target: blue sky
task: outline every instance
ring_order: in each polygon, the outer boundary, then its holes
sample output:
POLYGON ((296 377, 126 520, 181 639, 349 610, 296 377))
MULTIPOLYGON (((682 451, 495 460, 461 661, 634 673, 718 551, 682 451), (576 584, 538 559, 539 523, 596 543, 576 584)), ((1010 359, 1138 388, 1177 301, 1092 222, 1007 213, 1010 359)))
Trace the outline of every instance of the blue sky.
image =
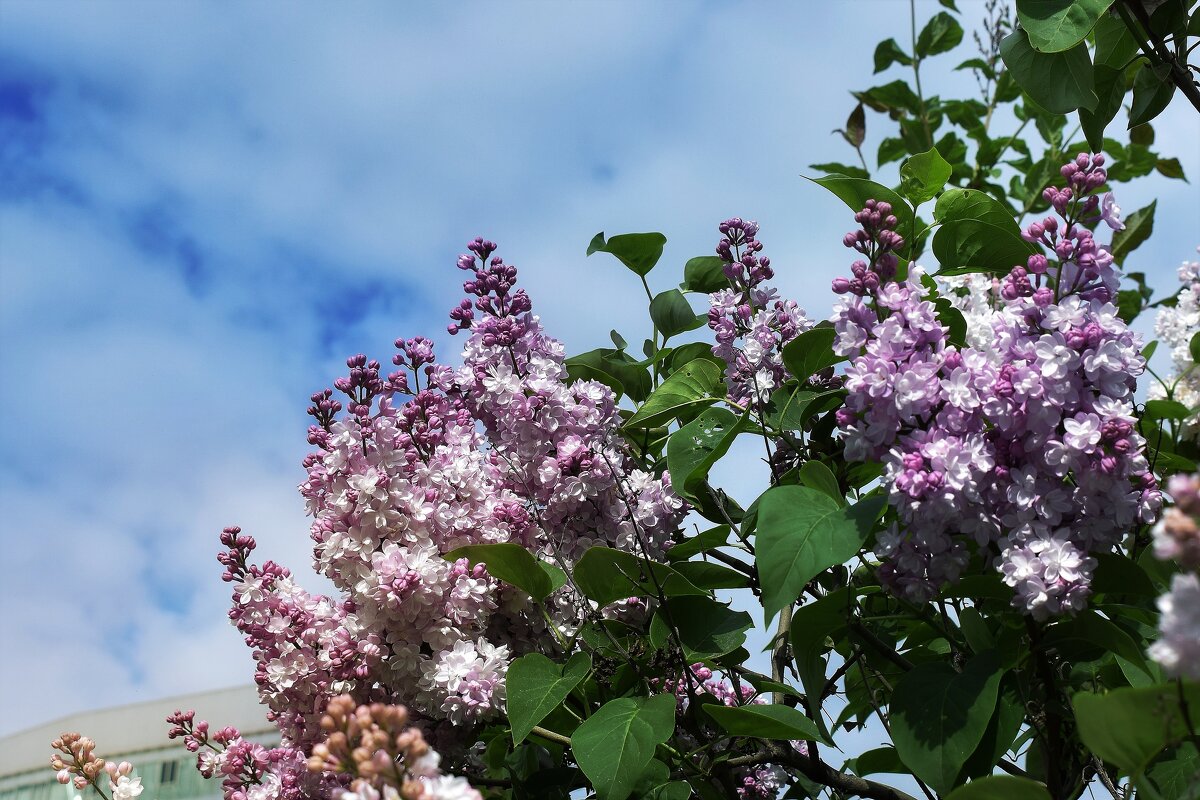
MULTIPOLYGON (((889 34, 907 40, 907 3, 897 0, 832 3, 565 3, 374 5, 94 2, 5 0, 0 12, 0 397, 10 416, 0 430, 0 533, 7 570, 2 585, 0 735, 83 708, 249 681, 249 653, 224 617, 228 592, 214 558, 220 527, 239 523, 260 540, 262 554, 291 566, 312 589, 307 528, 299 495, 308 394, 331 383, 352 352, 386 358, 396 336, 434 335, 451 357, 445 313, 461 296, 455 257, 476 234, 493 238, 521 273, 547 326, 575 352, 603 345, 612 327, 640 339, 641 289, 613 261, 583 256, 595 231, 662 230, 670 238, 655 288, 673 285, 686 258, 712 251, 718 221, 733 214, 758 219, 782 289, 818 317, 829 313, 828 283, 849 262, 839 240, 852 221, 839 202, 799 177, 811 163, 852 158, 833 130, 853 106, 847 91, 872 85, 870 49, 889 34)), ((1138 180, 1119 199, 1127 211, 1159 198, 1157 234, 1132 260, 1163 291, 1200 239, 1195 187, 1154 177, 1138 180)), ((1158 148, 1200 177, 1200 117, 1177 101, 1158 123, 1158 148)), ((971 92, 971 78, 948 69, 970 53, 969 35, 961 53, 941 57, 923 75, 927 92, 951 95, 971 92)), ((889 123, 869 116, 867 153, 873 152, 889 123)), ((749 492, 748 470, 734 469, 729 480, 749 492)), ((961 1, 969 24, 982 6, 961 1)), ((923 1, 921 19, 938 8, 923 1)))

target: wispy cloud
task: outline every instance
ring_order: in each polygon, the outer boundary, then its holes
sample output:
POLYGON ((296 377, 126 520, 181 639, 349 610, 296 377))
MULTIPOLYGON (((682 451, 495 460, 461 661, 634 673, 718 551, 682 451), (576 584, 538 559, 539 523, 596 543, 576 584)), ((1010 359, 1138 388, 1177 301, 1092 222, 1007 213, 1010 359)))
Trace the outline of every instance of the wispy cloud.
MULTIPOLYGON (((249 680, 249 654, 224 619, 226 592, 213 557, 217 530, 236 521, 260 539, 264 555, 290 565, 313 588, 305 521, 295 487, 301 476, 307 394, 329 383, 350 352, 386 355, 395 336, 442 331, 459 288, 453 261, 466 239, 485 233, 518 265, 549 327, 577 351, 601 345, 614 325, 637 340, 642 302, 626 273, 582 251, 595 231, 662 230, 670 237, 663 271, 713 247, 715 221, 736 213, 758 218, 783 291, 823 316, 829 303, 823 287, 847 262, 840 241, 848 211, 799 177, 809 163, 846 159, 845 147, 828 134, 852 107, 848 89, 871 84, 868 44, 906 27, 906 4, 886 0, 849 4, 477 4, 424 7, 419 15, 395 4, 359 5, 332 13, 323 7, 217 3, 115 4, 6 0, 0 40, 0 397, 9 419, 0 429, 0 501, 6 576, 0 633, 11 656, 0 670, 0 734, 83 707, 249 680)), ((1160 196, 1160 236, 1138 260, 1162 286, 1194 243, 1196 192, 1189 186, 1146 178, 1122 198, 1129 209, 1160 196)), ((1160 145, 1200 176, 1196 116, 1173 109, 1158 127, 1160 145)), ((969 77, 937 71, 935 92, 968 91, 969 77)))

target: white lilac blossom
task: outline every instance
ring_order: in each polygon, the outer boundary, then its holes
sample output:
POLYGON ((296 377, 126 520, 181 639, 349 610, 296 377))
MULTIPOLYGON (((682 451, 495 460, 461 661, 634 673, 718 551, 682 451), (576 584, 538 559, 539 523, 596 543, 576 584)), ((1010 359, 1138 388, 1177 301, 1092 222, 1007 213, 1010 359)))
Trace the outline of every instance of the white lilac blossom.
POLYGON ((1200 578, 1195 574, 1173 575, 1170 591, 1157 599, 1160 612, 1159 639, 1148 648, 1148 655, 1160 665, 1169 676, 1200 680, 1200 578))
MULTIPOLYGON (((516 269, 493 255, 496 245, 477 238, 457 265, 471 274, 463 287, 470 296, 451 312, 451 332, 467 332, 461 368, 439 364, 428 338, 397 339, 396 372, 383 377, 379 363, 360 355, 348 359, 349 373, 312 398, 309 442, 319 448, 304 460, 308 478, 299 486, 310 514, 315 568, 331 580, 341 597, 309 596, 280 565, 250 563, 255 540, 233 527, 222 533, 224 579, 233 584, 232 620, 254 651, 258 692, 284 737, 281 749, 267 752, 230 737, 220 759, 208 757, 197 764, 202 771, 242 777, 268 763, 271 777, 231 800, 274 800, 331 778, 305 772, 302 753, 325 735, 320 727, 331 698, 344 695, 360 703, 404 704, 444 752, 460 758, 474 742, 479 725, 503 711, 505 674, 510 659, 553 642, 549 624, 571 635, 594 609, 568 586, 546 599, 549 621, 522 593, 490 577, 485 565, 445 559, 447 553, 466 545, 514 542, 567 569, 593 544, 661 557, 686 510, 668 480, 637 469, 622 437, 615 395, 602 383, 568 378, 562 344, 545 334, 524 290, 515 289, 516 269)), ((455 780, 439 778, 427 788, 432 797, 472 796, 455 780)))
MULTIPOLYGON (((1149 386, 1147 396, 1151 399, 1167 398, 1169 385, 1171 398, 1194 410, 1200 406, 1200 371, 1191 357, 1190 342, 1200 331, 1200 261, 1183 262, 1177 273, 1182 286, 1173 305, 1161 307, 1156 317, 1155 332, 1158 340, 1170 349, 1173 370, 1166 378, 1168 387, 1157 381, 1149 386)), ((1182 433, 1187 438, 1195 439, 1200 432, 1200 414, 1194 413, 1183 422, 1182 433)))
POLYGON ((110 782, 110 786, 112 794, 112 800, 133 800, 143 793, 143 788, 140 777, 131 777, 127 775, 120 775, 114 780, 110 782))
POLYGON ((903 246, 890 205, 871 201, 855 218, 863 228, 844 239, 865 258, 852 265, 852 277, 835 279, 833 290, 842 296, 834 313, 835 351, 852 359, 846 373, 847 400, 838 414, 848 460, 882 460, 885 484, 898 521, 877 538, 881 578, 891 591, 918 602, 930 599, 965 568, 971 548, 998 548, 997 568, 1015 593, 1013 604, 1038 619, 1083 608, 1087 601, 1095 553, 1109 552, 1131 526, 1153 522, 1162 502, 1132 415, 1135 380, 1145 368, 1140 339, 1119 318, 1112 303, 1118 282, 1107 247, 1099 245, 1083 222, 1101 219, 1100 200, 1091 193, 1106 181, 1102 156, 1081 156, 1063 167, 1067 189, 1046 189, 1045 196, 1058 213, 1023 230, 1023 237, 1055 253, 1055 265, 1039 252, 1000 281, 978 277, 942 282, 943 290, 968 321, 967 341, 953 344, 915 264, 904 281, 896 279, 897 251, 903 246))
POLYGON ((733 218, 720 223, 719 229, 723 236, 715 250, 724 263, 724 273, 731 286, 711 294, 707 325, 714 331, 716 342, 712 352, 726 363, 726 383, 729 399, 740 405, 752 404, 761 407, 768 402, 773 391, 791 377, 782 360, 782 348, 800 333, 812 327, 812 323, 794 301, 779 299, 775 289, 764 284, 774 276, 769 257, 759 255, 763 246, 756 238, 759 228, 756 222, 733 218))
POLYGON ((1200 479, 1196 476, 1175 475, 1170 478, 1167 485, 1167 493, 1174 501, 1175 505, 1167 510, 1152 530, 1155 556, 1161 560, 1176 560, 1185 570, 1200 570, 1200 525, 1196 522, 1200 512, 1200 479))
POLYGON ((1162 666, 1168 676, 1200 679, 1200 523, 1200 475, 1175 475, 1167 483, 1167 493, 1175 503, 1153 529, 1154 554, 1158 559, 1176 561, 1187 573, 1173 575, 1170 590, 1157 600, 1160 612, 1159 639, 1148 648, 1148 655, 1162 666))

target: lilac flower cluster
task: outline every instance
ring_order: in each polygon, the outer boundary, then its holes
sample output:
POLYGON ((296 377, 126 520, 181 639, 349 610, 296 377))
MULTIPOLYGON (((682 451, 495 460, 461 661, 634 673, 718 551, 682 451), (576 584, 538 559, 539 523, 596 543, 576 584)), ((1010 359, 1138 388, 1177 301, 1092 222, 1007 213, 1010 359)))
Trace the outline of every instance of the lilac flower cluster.
POLYGON ((755 222, 732 218, 718 225, 722 236, 715 251, 724 263, 724 273, 732 287, 711 293, 708 324, 715 334, 713 353, 726 362, 726 382, 729 400, 740 405, 751 403, 761 406, 767 403, 773 390, 791 377, 783 363, 781 353, 784 345, 813 325, 795 301, 779 299, 775 289, 764 284, 775 276, 769 258, 761 255, 762 243, 756 239, 759 227, 755 222))
POLYGON ((440 756, 426 745, 419 730, 403 726, 407 718, 403 708, 378 704, 359 706, 346 694, 329 700, 329 712, 321 718, 321 739, 307 758, 301 749, 285 745, 271 749, 244 739, 236 728, 228 727, 211 733, 207 721, 195 719, 195 711, 176 711, 165 720, 172 726, 167 736, 182 739, 186 749, 197 754, 197 769, 206 779, 221 775, 224 800, 261 800, 319 798, 338 800, 378 800, 381 794, 391 800, 480 800, 480 795, 461 777, 443 775, 439 768, 440 756), (381 718, 396 723, 383 729, 359 724, 363 716, 381 718), (356 719, 336 730, 333 721, 345 722, 347 706, 356 719), (385 766, 374 774, 371 767, 385 766), (351 769, 338 762, 345 760, 351 769))
POLYGON ((897 253, 903 246, 890 205, 871 201, 855 218, 862 227, 844 240, 864 257, 852 266, 853 277, 835 280, 833 289, 842 296, 835 310, 836 351, 853 359, 846 372, 847 401, 837 414, 849 460, 881 460, 897 520, 878 540, 881 579, 894 592, 913 601, 925 602, 965 569, 971 541, 986 553, 1000 552, 996 566, 1015 592, 1014 605, 1040 620, 1085 606, 1096 552, 1108 552, 1131 526, 1154 521, 1162 501, 1132 415, 1135 378, 1145 369, 1138 337, 1120 320, 1113 305, 1118 279, 1107 248, 1097 243, 1086 223, 1120 224, 1113 205, 1090 194, 1106 181, 1102 156, 1082 155, 1062 168, 1069 186, 1044 192, 1058 214, 1027 226, 1022 235, 1054 252, 1056 263, 1037 253, 995 285, 990 309, 986 292, 973 302, 975 345, 951 343, 916 264, 904 280, 896 279, 897 253))
POLYGON ((461 397, 466 410, 484 429, 489 454, 496 460, 501 485, 514 500, 501 509, 501 518, 519 523, 520 535, 514 538, 551 559, 571 562, 592 545, 601 544, 654 555, 662 554, 685 511, 682 501, 671 491, 668 474, 658 477, 633 467, 627 447, 618 433, 621 423, 612 389, 592 380, 570 381, 565 365, 563 343, 545 334, 522 289, 507 297, 515 269, 492 255, 496 245, 477 239, 471 246, 477 262, 460 256, 459 267, 473 272, 474 279, 463 284, 466 291, 479 295, 474 307, 484 315, 472 326, 463 353, 464 366, 440 379, 448 394, 461 397))
POLYGON ((1186 572, 1172 576, 1171 589, 1157 600, 1160 613, 1158 640, 1149 647, 1148 655, 1160 664, 1169 676, 1200 680, 1200 475, 1185 476, 1177 475, 1168 480, 1167 491, 1176 504, 1167 510, 1153 530, 1154 552, 1159 559, 1177 561, 1186 572))
MULTIPOLYGON (((1200 371, 1191 357, 1190 341, 1200 332, 1200 261, 1183 262, 1177 273, 1182 285, 1174 305, 1161 307, 1156 317, 1155 332, 1158 340, 1170 348, 1173 370, 1168 379, 1168 385, 1157 380, 1148 387, 1147 396, 1151 399, 1161 399, 1169 397, 1194 410, 1200 407, 1200 371)), ((1194 440, 1200 433, 1200 413, 1194 413, 1183 422, 1182 436, 1194 440)))
POLYGON ((250 556, 257 543, 234 526, 223 531, 220 541, 227 549, 217 557, 225 568, 223 580, 233 584, 233 604, 228 615, 252 649, 256 667, 255 680, 269 717, 279 726, 285 744, 305 748, 319 736, 319 722, 325 698, 371 684, 370 679, 378 670, 382 652, 379 637, 365 629, 351 603, 309 594, 295 583, 288 570, 270 561, 260 566, 250 563, 250 556))
MULTIPOLYGON (((543 621, 517 592, 490 579, 484 567, 445 561, 444 554, 463 545, 516 542, 566 566, 594 543, 660 553, 683 514, 683 505, 664 480, 632 468, 620 438, 615 398, 608 387, 592 381, 569 382, 561 343, 545 335, 524 290, 515 289, 516 269, 494 255, 495 244, 477 238, 457 264, 472 275, 463 287, 471 296, 452 311, 452 332, 469 331, 461 369, 438 364, 427 339, 398 340, 394 364, 405 370, 381 379, 378 363, 351 358, 351 375, 335 386, 352 397, 351 415, 339 421, 332 413, 318 416, 309 439, 321 449, 306 460, 309 478, 301 487, 313 517, 316 566, 348 596, 365 628, 378 636, 384 647, 384 684, 418 713, 458 725, 494 715, 503 705, 503 675, 512 654, 534 649, 547 632, 543 621)), ((579 625, 583 600, 565 589, 551 600, 554 624, 569 632, 579 625)))
POLYGON ((259 693, 283 735, 282 755, 247 751, 249 768, 268 758, 282 791, 307 776, 303 755, 323 738, 321 724, 331 698, 344 695, 359 703, 403 704, 441 750, 459 757, 475 742, 478 724, 504 710, 504 676, 512 656, 546 647, 559 635, 571 635, 595 608, 568 587, 548 599, 549 621, 524 594, 490 577, 485 564, 446 560, 446 554, 465 545, 515 542, 566 569, 594 543, 661 556, 687 509, 663 478, 636 469, 619 433, 620 419, 612 390, 598 382, 569 380, 561 343, 545 334, 525 292, 515 288, 516 269, 493 255, 496 245, 477 238, 457 265, 472 274, 463 287, 475 300, 464 300, 451 313, 451 330, 468 332, 461 369, 438 363, 428 338, 396 340, 395 371, 384 376, 380 363, 360 355, 347 360, 349 372, 328 389, 311 396, 309 442, 318 449, 304 460, 307 477, 300 487, 311 516, 315 568, 331 580, 343 598, 312 597, 297 586, 288 571, 272 563, 250 564, 254 541, 234 527, 223 534, 225 579, 235 585, 231 618, 254 650, 259 693))
POLYGON ((56 774, 56 779, 59 784, 72 786, 81 791, 91 785, 103 796, 100 786, 101 776, 106 776, 115 800, 132 800, 142 793, 139 777, 131 777, 133 768, 129 761, 109 762, 95 754, 96 741, 76 732, 65 732, 51 742, 52 749, 56 751, 50 759, 50 765, 56 774))

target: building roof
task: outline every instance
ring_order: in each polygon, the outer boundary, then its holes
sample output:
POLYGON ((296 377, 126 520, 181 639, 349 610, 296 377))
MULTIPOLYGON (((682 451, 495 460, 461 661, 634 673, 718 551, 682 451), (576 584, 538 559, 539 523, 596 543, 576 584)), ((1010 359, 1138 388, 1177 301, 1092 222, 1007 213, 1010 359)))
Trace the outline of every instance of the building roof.
POLYGON ((167 737, 167 715, 177 710, 195 709, 197 719, 207 719, 215 730, 227 726, 235 726, 248 737, 276 730, 266 718, 266 710, 260 703, 254 686, 239 686, 231 688, 140 702, 118 707, 80 712, 0 738, 0 777, 41 769, 48 771, 52 751, 50 742, 66 731, 77 732, 95 739, 97 755, 107 759, 162 748, 173 744, 167 737))

